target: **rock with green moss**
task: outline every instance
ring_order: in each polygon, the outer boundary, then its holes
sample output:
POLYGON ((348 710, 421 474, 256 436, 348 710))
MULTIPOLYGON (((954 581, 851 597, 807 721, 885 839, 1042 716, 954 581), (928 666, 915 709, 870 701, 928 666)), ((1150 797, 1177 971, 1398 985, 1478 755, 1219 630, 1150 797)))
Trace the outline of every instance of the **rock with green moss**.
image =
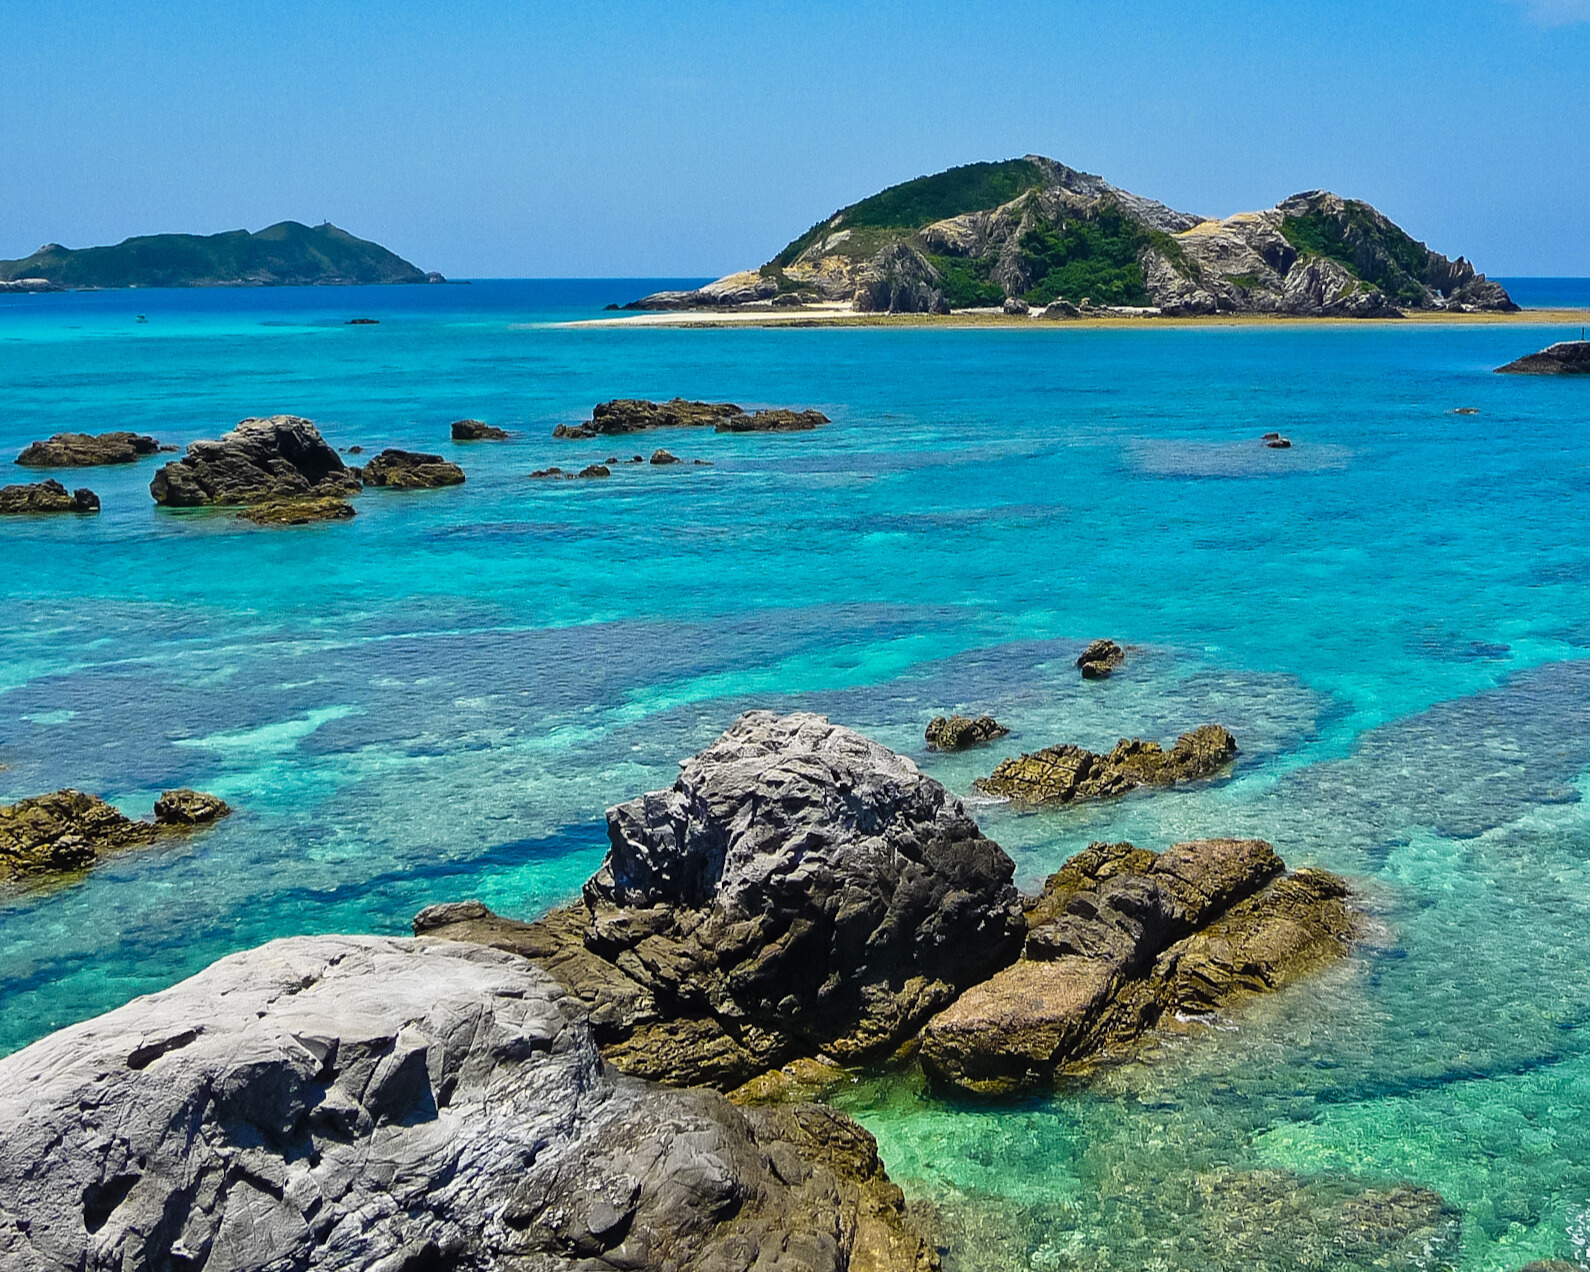
POLYGON ((153 821, 133 821, 100 797, 68 788, 0 808, 0 877, 14 881, 43 879, 87 870, 108 853, 149 844, 164 836, 207 825, 229 814, 232 809, 217 797, 186 789, 167 791, 156 802, 153 821))
POLYGON ((1152 740, 1123 739, 1107 754, 1101 755, 1071 744, 1063 744, 1002 761, 989 777, 979 779, 973 784, 983 792, 1029 803, 1067 803, 1118 796, 1142 786, 1167 786, 1213 776, 1232 762, 1239 750, 1232 734, 1220 725, 1205 725, 1179 737, 1169 751, 1152 740))

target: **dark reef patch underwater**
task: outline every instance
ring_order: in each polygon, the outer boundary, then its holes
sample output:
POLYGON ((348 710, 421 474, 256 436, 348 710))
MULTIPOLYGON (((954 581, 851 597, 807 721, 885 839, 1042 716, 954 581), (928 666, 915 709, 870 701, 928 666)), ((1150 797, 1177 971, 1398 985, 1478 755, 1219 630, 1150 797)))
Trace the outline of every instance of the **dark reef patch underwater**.
POLYGON ((212 791, 238 811, 205 833, 110 859, 73 888, 0 901, 0 1049, 9 1051, 278 935, 403 932, 422 905, 472 897, 521 919, 572 899, 607 849, 601 810, 673 782, 678 767, 749 707, 816 710, 907 755, 961 798, 1029 890, 1090 841, 1170 844, 1219 834, 1268 840, 1286 861, 1347 876, 1366 912, 1366 933, 1345 960, 1216 1024, 1162 1035, 1141 1055, 1048 1094, 1002 1103, 952 1101, 902 1073, 845 1082, 828 1097, 875 1133, 888 1171, 961 1269, 1448 1268, 1492 1272, 1590 1253, 1590 625, 1590 552, 1573 532, 1590 514, 1590 397, 1583 377, 1496 377, 1492 369, 1572 332, 1543 326, 990 331, 590 331, 549 325, 669 284, 625 283, 0 297, 1 454, 58 433, 124 429, 182 446, 260 414, 306 415, 332 445, 437 453, 468 468, 467 485, 428 495, 361 497, 355 520, 265 533, 223 517, 157 511, 147 463, 95 469, 98 517, 8 518, 0 528, 0 804, 63 787, 99 792, 137 819, 170 787, 212 791), (1173 739, 1206 720, 1229 727, 1242 749, 1220 780, 1070 807, 1018 807, 972 794, 998 760, 1067 741, 1106 754, 1120 738, 1173 739), (795 435, 691 431, 685 473, 642 465, 602 482, 529 482, 530 471, 604 462, 610 444, 550 436, 612 398, 810 405, 832 422, 795 435), (922 732, 936 715, 987 713, 1012 731, 985 748, 929 753, 922 732), (1102 632, 1131 649, 1110 679, 1082 680, 1075 659, 1102 632), (450 423, 468 417, 510 434, 489 446, 450 441, 450 423))

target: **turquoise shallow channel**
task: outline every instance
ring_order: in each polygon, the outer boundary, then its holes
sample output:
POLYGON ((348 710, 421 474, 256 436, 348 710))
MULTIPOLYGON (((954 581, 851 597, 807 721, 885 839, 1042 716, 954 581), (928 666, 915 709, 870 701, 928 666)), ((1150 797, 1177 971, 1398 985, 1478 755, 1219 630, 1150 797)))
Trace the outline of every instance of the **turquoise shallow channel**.
POLYGON ((156 512, 146 490, 157 462, 53 475, 99 492, 103 514, 0 524, 0 803, 71 784, 146 815, 160 789, 184 784, 221 794, 240 811, 210 834, 118 858, 70 888, 0 901, 0 1053, 177 980, 224 954, 288 933, 403 932, 423 904, 473 897, 522 918, 569 897, 601 860, 606 806, 672 781, 676 765, 749 707, 812 708, 906 753, 963 797, 1030 886, 1091 840, 1128 838, 1147 848, 1214 834, 1265 836, 1292 865, 1317 864, 1350 876, 1365 910, 1365 938, 1347 962, 1235 1017, 1173 1035, 1137 1061, 1044 1098, 1009 1104, 945 1103, 901 1075, 868 1077, 835 1097, 875 1132, 890 1173, 944 1232, 951 1269, 1510 1268, 1547 1256, 1590 1264, 1590 672, 1590 380, 1495 377, 1490 369, 1574 331, 1537 324, 1092 329, 620 330, 564 327, 666 280, 361 289, 71 294, 0 297, 0 454, 61 430, 135 429, 181 445, 262 413, 309 415, 334 445, 435 450, 465 466, 466 486, 433 492, 366 491, 351 524, 261 530, 215 514, 156 512), (1227 724, 1243 748, 1231 780, 1076 810, 1025 812, 973 797, 971 783, 1003 755, 1068 740, 1104 750, 1120 736, 1171 737, 1205 721, 1227 724), (816 433, 553 441, 549 432, 607 398, 676 396, 823 409, 834 422, 816 433), (1014 731, 993 749, 947 758, 924 752, 923 725, 947 710, 991 711, 1014 731), (604 482, 534 482, 526 474, 659 447, 712 466, 620 467, 604 482), (1448 1207, 1390 1255, 1364 1237, 1422 1188, 1448 1207), (1109 682, 1082 682, 1071 660, 1099 635, 1129 645, 1128 665, 1109 682), (452 444, 447 423, 470 415, 511 430, 508 443, 452 444))

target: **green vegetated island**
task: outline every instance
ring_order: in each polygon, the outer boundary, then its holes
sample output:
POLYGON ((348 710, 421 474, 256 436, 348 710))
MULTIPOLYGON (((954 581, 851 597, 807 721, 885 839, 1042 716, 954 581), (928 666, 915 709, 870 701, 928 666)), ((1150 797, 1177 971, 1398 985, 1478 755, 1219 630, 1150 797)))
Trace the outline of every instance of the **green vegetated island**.
POLYGON ((76 249, 47 244, 25 259, 0 261, 0 288, 7 290, 51 290, 85 288, 337 285, 445 282, 441 274, 425 272, 379 244, 359 238, 327 222, 315 227, 286 220, 257 232, 238 230, 209 235, 167 234, 133 237, 117 245, 76 249))
POLYGON ((731 309, 843 303, 860 312, 933 313, 991 308, 1061 317, 1111 310, 1182 316, 1246 313, 1307 316, 1388 317, 1408 310, 1470 312, 1517 310, 1504 288, 1486 278, 1461 257, 1453 261, 1416 240, 1370 205, 1318 190, 1295 195, 1271 209, 1216 220, 1175 210, 1048 158, 1030 155, 1016 160, 970 164, 902 183, 840 210, 793 241, 760 269, 733 274, 694 291, 655 293, 627 307, 637 309, 731 309))

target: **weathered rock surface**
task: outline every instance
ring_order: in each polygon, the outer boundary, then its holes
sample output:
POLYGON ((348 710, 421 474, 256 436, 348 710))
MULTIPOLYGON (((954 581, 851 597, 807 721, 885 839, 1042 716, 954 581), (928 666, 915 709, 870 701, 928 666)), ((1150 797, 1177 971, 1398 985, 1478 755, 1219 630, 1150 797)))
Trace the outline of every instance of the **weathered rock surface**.
POLYGON ((507 439, 509 435, 505 430, 487 424, 478 420, 466 419, 453 422, 450 427, 452 441, 501 440, 507 439))
POLYGON ((202 1267, 208 1272, 345 1269, 391 1272, 600 1272, 605 1269, 776 1268, 926 1272, 936 1259, 902 1224, 903 1199, 882 1173, 871 1137, 842 1114, 811 1106, 739 1110, 714 1092, 669 1090, 607 1073, 579 1006, 544 972, 512 955, 465 944, 366 937, 289 938, 222 960, 177 986, 56 1034, 0 1062, 0 1263, 16 1272, 105 1267, 130 1272, 202 1267))
POLYGON ((1125 661, 1125 652, 1115 641, 1107 639, 1092 641, 1078 657, 1075 664, 1085 679, 1105 679, 1125 661))
POLYGON ((127 431, 115 431, 96 435, 77 433, 56 434, 47 440, 33 442, 20 453, 15 461, 18 465, 38 467, 80 467, 130 463, 161 450, 157 439, 127 431))
POLYGON ((357 514, 353 505, 344 499, 332 497, 310 497, 299 499, 273 500, 246 506, 237 515, 241 519, 265 526, 291 526, 352 519, 357 514))
POLYGON ((1218 725, 1205 725, 1181 736, 1168 752, 1158 742, 1124 738, 1105 756, 1068 743, 1002 761, 988 778, 979 779, 973 784, 984 792, 1030 803, 1074 801, 1118 796, 1142 786, 1167 786, 1213 776, 1233 760, 1239 750, 1231 732, 1218 725))
POLYGON ((1277 989, 1346 949, 1352 930, 1343 881, 1320 870, 1288 873, 1270 845, 1260 840, 1207 840, 1178 844, 1161 855, 1126 844, 1094 844, 1049 878, 1041 894, 1026 904, 1028 934, 1022 959, 969 990, 925 1026, 922 1035, 921 1063, 939 1081, 980 1093, 1002 1093, 1044 1081, 1055 1071, 1136 1039, 1169 1012, 1208 1013, 1238 1002, 1243 996, 1277 989))
POLYGON ((936 716, 925 729, 925 741, 930 749, 940 751, 960 751, 986 743, 1009 733, 1009 729, 997 722, 992 716, 985 715, 975 718, 956 715, 950 717, 936 716))
POLYGON ((439 455, 388 448, 363 465, 360 475, 364 485, 397 489, 432 489, 462 484, 467 480, 461 467, 439 455))
POLYGON ((662 403, 646 400, 622 399, 596 404, 590 421, 577 425, 557 425, 552 432, 555 438, 588 439, 600 436, 622 435, 662 428, 712 427, 716 432, 776 432, 809 431, 829 422, 826 416, 815 410, 794 411, 781 408, 748 413, 736 404, 699 402, 676 398, 662 403))
POLYGON ((1497 369, 1500 374, 1563 375, 1590 374, 1590 341, 1581 340, 1556 343, 1541 351, 1518 359, 1497 369))
POLYGON ((91 489, 81 488, 70 492, 58 481, 48 479, 37 483, 7 485, 0 488, 0 515, 15 515, 64 512, 97 513, 100 509, 99 497, 91 489))
POLYGON ((68 788, 43 796, 31 797, 0 809, 0 877, 14 880, 80 871, 93 866, 101 855, 150 843, 168 833, 185 831, 211 823, 231 813, 230 807, 216 797, 183 788, 163 793, 156 802, 153 821, 134 821, 98 797, 68 788))
POLYGON ((308 497, 340 497, 359 493, 359 481, 309 420, 291 415, 246 419, 219 439, 191 443, 182 459, 167 464, 157 471, 149 489, 158 505, 188 507, 221 504, 242 504, 308 497))
POLYGON ((607 813, 611 851, 579 902, 528 925, 499 918, 483 908, 427 910, 415 919, 416 932, 495 945, 538 960, 588 1007, 603 1052, 621 1071, 665 1081, 733 1087, 792 1058, 820 1052, 846 1063, 889 1054, 961 990, 1013 959, 1023 934, 1008 855, 983 836, 959 802, 902 756, 816 715, 750 712, 703 752, 684 762, 674 787, 615 807, 607 813))
POLYGON ((651 465, 663 466, 681 463, 680 459, 665 449, 660 448, 654 451, 649 461, 651 465))

